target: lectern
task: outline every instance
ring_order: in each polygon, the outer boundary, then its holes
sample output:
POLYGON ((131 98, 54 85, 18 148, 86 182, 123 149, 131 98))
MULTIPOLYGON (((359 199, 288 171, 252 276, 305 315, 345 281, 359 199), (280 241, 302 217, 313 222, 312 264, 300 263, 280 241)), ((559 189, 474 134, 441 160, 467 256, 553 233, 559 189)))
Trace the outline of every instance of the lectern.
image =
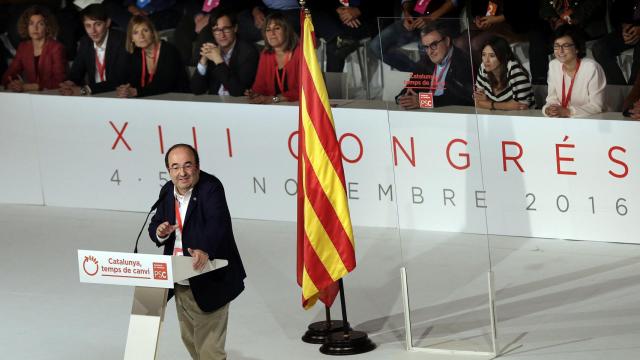
POLYGON ((174 283, 226 266, 227 260, 216 259, 208 262, 202 271, 193 270, 191 257, 95 251, 87 250, 78 250, 78 262, 80 282, 131 286, 135 287, 133 302, 124 357, 125 360, 151 360, 156 358, 160 331, 164 318, 167 301, 167 294, 169 289, 174 287, 174 283))

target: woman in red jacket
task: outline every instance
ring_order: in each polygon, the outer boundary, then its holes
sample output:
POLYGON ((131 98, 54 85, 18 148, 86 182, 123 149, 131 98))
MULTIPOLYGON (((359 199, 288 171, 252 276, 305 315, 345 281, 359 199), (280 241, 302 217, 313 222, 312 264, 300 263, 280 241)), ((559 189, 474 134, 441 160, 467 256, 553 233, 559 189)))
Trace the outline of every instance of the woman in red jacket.
POLYGON ((26 40, 19 44, 15 57, 2 77, 2 83, 8 90, 16 92, 35 91, 58 88, 60 83, 64 81, 66 74, 66 60, 63 45, 54 39, 58 31, 58 26, 54 16, 45 8, 38 6, 32 6, 23 13, 18 22, 18 31, 21 37, 26 40))
POLYGON ((265 20, 262 32, 265 43, 265 47, 260 56, 255 82, 250 90, 245 92, 251 103, 262 104, 277 103, 281 101, 297 101, 299 97, 299 74, 300 52, 298 44, 298 38, 292 27, 280 13, 271 13, 265 20))

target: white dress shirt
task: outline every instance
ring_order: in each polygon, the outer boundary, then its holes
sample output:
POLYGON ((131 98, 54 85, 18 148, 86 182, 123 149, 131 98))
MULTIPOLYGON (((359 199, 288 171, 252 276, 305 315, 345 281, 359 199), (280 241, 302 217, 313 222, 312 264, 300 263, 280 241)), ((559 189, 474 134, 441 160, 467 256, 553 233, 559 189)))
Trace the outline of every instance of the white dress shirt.
MULTIPOLYGON (((94 45, 94 49, 100 63, 103 64, 105 63, 105 59, 106 49, 109 33, 107 30, 107 34, 101 46, 97 46, 96 42, 92 45, 94 45)), ((95 83, 99 83, 103 81, 100 77, 100 74, 96 66, 95 77, 95 83)), ((105 70, 104 77, 104 81, 106 81, 107 79, 106 72, 106 68, 105 70)))

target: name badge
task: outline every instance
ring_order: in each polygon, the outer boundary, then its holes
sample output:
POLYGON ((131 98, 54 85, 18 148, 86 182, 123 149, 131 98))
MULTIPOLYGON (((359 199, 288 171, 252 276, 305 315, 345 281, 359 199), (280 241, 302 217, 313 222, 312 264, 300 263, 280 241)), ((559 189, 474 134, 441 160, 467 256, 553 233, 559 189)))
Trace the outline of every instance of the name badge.
POLYGON ((416 4, 414 8, 414 11, 420 14, 424 15, 427 8, 431 0, 419 0, 416 4))
POLYGON ((496 15, 498 6, 497 3, 493 2, 494 1, 489 1, 488 4, 486 14, 485 16, 494 16, 496 15))
POLYGON ((151 1, 152 0, 137 0, 136 2, 136 6, 139 8, 143 8, 148 5, 151 1))
POLYGON ((220 0, 205 0, 203 4, 202 11, 203 12, 208 13, 212 11, 214 9, 219 6, 220 2, 220 0))

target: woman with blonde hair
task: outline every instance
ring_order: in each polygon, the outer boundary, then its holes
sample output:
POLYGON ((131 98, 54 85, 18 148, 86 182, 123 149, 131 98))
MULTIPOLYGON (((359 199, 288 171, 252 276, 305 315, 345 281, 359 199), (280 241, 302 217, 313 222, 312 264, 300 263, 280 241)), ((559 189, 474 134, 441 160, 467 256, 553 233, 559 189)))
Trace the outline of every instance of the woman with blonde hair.
POLYGON ((178 51, 173 45, 160 39, 159 35, 152 22, 146 16, 136 15, 131 18, 128 25, 126 39, 126 47, 128 52, 132 54, 129 83, 119 86, 116 91, 118 96, 122 98, 148 96, 171 92, 189 92, 187 73, 178 51))
POLYGON ((60 83, 64 81, 66 74, 66 60, 64 46, 54 39, 58 31, 58 25, 56 19, 46 8, 37 5, 30 7, 23 12, 18 21, 18 32, 24 40, 19 44, 15 57, 2 77, 2 83, 6 89, 14 92, 33 91, 58 88, 60 83))
POLYGON ((265 47, 260 56, 256 77, 252 89, 245 92, 251 103, 266 104, 284 101, 297 101, 299 97, 299 78, 300 48, 298 44, 298 38, 292 27, 281 13, 275 13, 269 14, 265 20, 262 32, 265 43, 265 47))

